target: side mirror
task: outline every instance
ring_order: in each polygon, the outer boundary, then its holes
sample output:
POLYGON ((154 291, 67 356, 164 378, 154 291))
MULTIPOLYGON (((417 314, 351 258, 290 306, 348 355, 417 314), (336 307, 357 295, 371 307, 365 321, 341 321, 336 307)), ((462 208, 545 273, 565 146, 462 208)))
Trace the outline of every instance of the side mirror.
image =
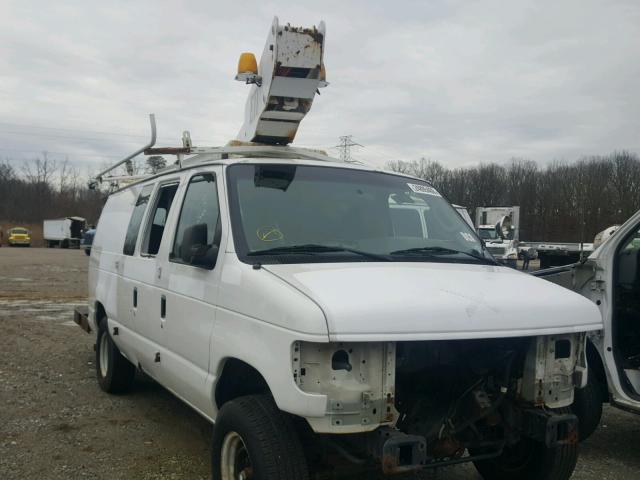
POLYGON ((191 263, 192 265, 208 269, 212 269, 215 267, 217 256, 220 248, 216 245, 201 245, 203 246, 198 246, 197 251, 193 254, 191 263))
POLYGON ((184 230, 180 252, 181 260, 185 263, 204 268, 212 269, 215 265, 219 248, 217 245, 211 245, 207 244, 208 231, 207 224, 201 223, 192 226, 184 230))

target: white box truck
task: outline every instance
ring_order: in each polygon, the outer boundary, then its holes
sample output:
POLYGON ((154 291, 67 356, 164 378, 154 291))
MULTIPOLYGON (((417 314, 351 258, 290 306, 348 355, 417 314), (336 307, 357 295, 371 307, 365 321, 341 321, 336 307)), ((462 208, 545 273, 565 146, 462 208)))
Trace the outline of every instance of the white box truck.
POLYGON ((45 245, 49 248, 57 247, 64 248, 79 248, 82 235, 86 227, 86 220, 81 217, 64 217, 66 218, 44 220, 43 225, 43 234, 45 245))

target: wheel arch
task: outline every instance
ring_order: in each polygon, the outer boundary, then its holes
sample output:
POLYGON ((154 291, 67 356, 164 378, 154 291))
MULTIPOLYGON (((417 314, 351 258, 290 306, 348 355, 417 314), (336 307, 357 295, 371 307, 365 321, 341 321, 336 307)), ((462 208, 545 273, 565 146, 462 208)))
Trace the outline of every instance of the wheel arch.
POLYGON ((94 319, 96 327, 99 327, 100 323, 107 318, 106 311, 106 310, 100 301, 96 301, 94 306, 95 308, 95 314, 94 319))
POLYGON ((587 341, 587 348, 586 352, 587 358, 587 363, 589 370, 589 375, 594 375, 599 386, 603 402, 609 402, 609 394, 607 377, 606 372, 602 358, 598 350, 589 338, 587 341))
POLYGON ((271 390, 263 375, 255 367, 244 361, 234 357, 226 357, 221 363, 220 374, 215 385, 214 394, 214 402, 219 410, 226 402, 245 395, 262 394, 266 393, 271 394, 271 390))

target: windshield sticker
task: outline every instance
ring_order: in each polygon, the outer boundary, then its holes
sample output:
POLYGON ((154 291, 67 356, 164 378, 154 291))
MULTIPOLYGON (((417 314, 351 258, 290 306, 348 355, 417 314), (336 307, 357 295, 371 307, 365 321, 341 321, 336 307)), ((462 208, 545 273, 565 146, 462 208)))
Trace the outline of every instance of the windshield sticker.
POLYGON ((437 190, 430 186, 421 184, 417 184, 407 183, 408 186, 413 192, 421 194, 426 194, 441 197, 441 195, 437 190))
POLYGON ((476 242, 476 240, 473 235, 467 232, 459 232, 462 237, 468 242, 476 242))
POLYGON ((272 226, 264 226, 258 228, 256 232, 258 239, 264 242, 273 242, 283 240, 284 236, 280 230, 276 227, 272 226))

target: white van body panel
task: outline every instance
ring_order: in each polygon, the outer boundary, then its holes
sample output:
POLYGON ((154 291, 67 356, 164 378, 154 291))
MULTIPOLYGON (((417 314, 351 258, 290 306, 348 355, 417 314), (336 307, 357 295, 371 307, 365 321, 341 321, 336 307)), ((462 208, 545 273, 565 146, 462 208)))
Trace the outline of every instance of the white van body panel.
POLYGON ((301 290, 318 303, 326 315, 331 341, 442 340, 447 339, 490 338, 569 333, 601 329, 602 324, 598 310, 593 303, 576 294, 570 295, 547 282, 508 268, 482 265, 431 263, 353 263, 347 264, 268 265, 264 267, 301 290))

